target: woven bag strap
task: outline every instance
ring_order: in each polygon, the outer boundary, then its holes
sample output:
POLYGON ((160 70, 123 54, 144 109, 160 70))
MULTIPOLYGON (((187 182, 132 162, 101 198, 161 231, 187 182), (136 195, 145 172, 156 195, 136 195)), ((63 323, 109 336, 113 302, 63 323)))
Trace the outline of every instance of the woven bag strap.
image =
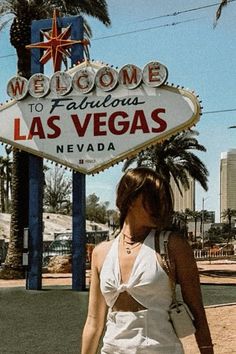
POLYGON ((169 237, 171 233, 171 231, 161 231, 159 235, 159 251, 170 280, 172 293, 172 301, 173 303, 177 303, 176 292, 176 287, 175 272, 172 265, 169 257, 168 244, 169 237))

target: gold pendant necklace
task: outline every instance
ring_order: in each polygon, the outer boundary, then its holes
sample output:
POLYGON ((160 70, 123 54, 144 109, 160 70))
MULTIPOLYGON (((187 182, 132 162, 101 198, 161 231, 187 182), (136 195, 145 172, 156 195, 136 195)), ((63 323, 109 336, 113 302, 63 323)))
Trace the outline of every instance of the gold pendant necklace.
POLYGON ((125 248, 127 254, 131 254, 134 248, 138 247, 141 243, 142 242, 130 242, 130 243, 125 240, 125 236, 123 233, 123 244, 125 248))
POLYGON ((132 247, 128 245, 125 246, 126 252, 127 254, 131 254, 133 250, 133 249, 140 245, 140 242, 136 244, 132 247))

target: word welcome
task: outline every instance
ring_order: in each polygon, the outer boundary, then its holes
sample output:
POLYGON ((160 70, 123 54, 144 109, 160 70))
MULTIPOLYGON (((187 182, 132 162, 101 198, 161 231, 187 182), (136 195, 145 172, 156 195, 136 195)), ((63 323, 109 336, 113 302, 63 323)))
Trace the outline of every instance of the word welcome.
POLYGON ((142 69, 133 64, 128 64, 124 66, 118 71, 112 67, 106 66, 102 66, 96 70, 91 66, 78 65, 73 71, 63 72, 59 71, 53 74, 51 78, 41 73, 34 74, 29 80, 20 76, 16 76, 10 79, 7 85, 7 92, 10 97, 17 100, 23 99, 28 94, 35 98, 40 98, 46 96, 50 92, 57 96, 62 96, 66 95, 72 91, 79 94, 86 94, 92 91, 96 85, 98 90, 107 91, 114 90, 118 84, 123 87, 129 89, 136 89, 142 82, 148 86, 153 87, 158 87, 166 81, 168 74, 167 68, 163 64, 153 61, 149 63, 142 69))

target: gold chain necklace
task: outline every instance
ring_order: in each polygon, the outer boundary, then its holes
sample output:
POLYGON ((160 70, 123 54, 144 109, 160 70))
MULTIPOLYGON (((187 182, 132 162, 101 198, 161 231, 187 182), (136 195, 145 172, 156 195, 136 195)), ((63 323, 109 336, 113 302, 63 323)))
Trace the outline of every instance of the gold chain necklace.
POLYGON ((125 236, 123 233, 123 244, 125 248, 127 254, 131 254, 134 248, 138 247, 141 243, 142 242, 128 242, 125 240, 125 236))

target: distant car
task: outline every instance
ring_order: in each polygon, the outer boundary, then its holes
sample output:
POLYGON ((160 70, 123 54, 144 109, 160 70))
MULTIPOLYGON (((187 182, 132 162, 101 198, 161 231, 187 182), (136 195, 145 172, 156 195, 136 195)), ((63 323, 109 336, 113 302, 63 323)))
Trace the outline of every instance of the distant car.
POLYGON ((72 253, 72 241, 70 240, 54 240, 49 246, 47 250, 43 252, 43 265, 46 266, 51 258, 54 256, 56 256, 70 254, 72 253))
MULTIPOLYGON (((43 266, 47 266, 49 262, 50 258, 54 256, 70 254, 72 253, 72 234, 71 230, 66 232, 61 232, 57 234, 55 234, 56 239, 50 243, 49 247, 43 253, 43 266)), ((97 244, 105 240, 109 239, 109 231, 107 230, 100 231, 86 231, 86 239, 87 243, 92 244, 97 244)), ((86 267, 90 267, 87 264, 86 267)))

